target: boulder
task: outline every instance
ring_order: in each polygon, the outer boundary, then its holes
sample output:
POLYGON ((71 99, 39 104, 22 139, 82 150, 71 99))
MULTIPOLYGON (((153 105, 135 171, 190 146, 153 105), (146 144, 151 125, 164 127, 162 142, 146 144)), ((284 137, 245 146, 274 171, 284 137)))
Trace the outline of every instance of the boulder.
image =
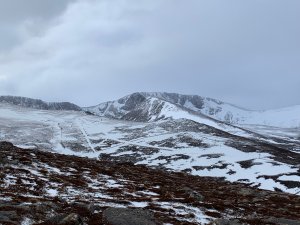
POLYGON ((15 211, 0 211, 0 224, 7 224, 5 223, 10 224, 19 224, 15 221, 19 218, 18 217, 15 211))
POLYGON ((218 220, 213 221, 212 225, 242 225, 242 223, 239 223, 238 220, 221 219, 216 219, 218 220))
POLYGON ((204 196, 199 193, 188 187, 185 187, 181 190, 187 195, 189 199, 192 199, 200 202, 204 201, 204 196))
POLYGON ((80 216, 74 213, 70 213, 72 214, 63 214, 54 216, 49 219, 45 222, 45 224, 60 225, 83 225, 83 222, 80 216))
POLYGON ((267 219, 267 222, 269 222, 280 225, 300 225, 300 221, 298 220, 294 220, 282 218, 272 218, 274 217, 267 219))
POLYGON ((146 210, 142 209, 122 208, 109 208, 103 211, 103 224, 108 225, 158 225, 152 213, 146 210))

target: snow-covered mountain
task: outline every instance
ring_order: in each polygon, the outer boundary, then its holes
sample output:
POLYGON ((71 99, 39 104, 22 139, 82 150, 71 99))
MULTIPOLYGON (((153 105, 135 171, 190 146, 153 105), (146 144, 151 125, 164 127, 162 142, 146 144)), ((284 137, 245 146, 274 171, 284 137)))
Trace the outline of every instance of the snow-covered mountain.
POLYGON ((87 111, 99 116, 103 116, 115 119, 144 122, 163 120, 169 118, 179 119, 180 118, 186 118, 198 121, 204 118, 223 122, 239 126, 246 127, 249 125, 261 125, 285 128, 300 128, 300 105, 274 110, 258 111, 250 110, 214 99, 193 95, 184 95, 172 93, 142 92, 137 92, 114 101, 105 102, 95 106, 82 108, 70 102, 46 102, 41 100, 22 97, 8 96, 0 96, 0 103, 6 103, 28 108, 47 110, 60 110, 87 111))
MULTIPOLYGON (((271 190, 280 190, 296 194, 300 194, 299 172, 300 156, 297 152, 298 140, 293 137, 275 138, 268 135, 262 135, 237 127, 194 113, 168 102, 162 101, 163 109, 156 111, 148 117, 146 122, 138 122, 126 120, 119 120, 87 114, 82 111, 48 110, 40 110, 7 104, 0 104, 0 141, 9 141, 20 147, 39 149, 61 153, 93 158, 99 158, 107 161, 128 162, 162 168, 175 171, 183 171, 192 175, 221 177, 229 181, 236 181, 245 183, 254 187, 271 190), (163 115, 170 114, 172 118, 158 119, 163 115)), ((139 95, 135 101, 130 101, 135 103, 139 101, 139 95)))
POLYGON ((246 110, 217 100, 196 96, 162 93, 135 93, 115 101, 103 103, 97 106, 85 108, 81 108, 70 103, 48 103, 38 100, 16 97, 0 97, 0 141, 9 141, 18 146, 34 148, 62 153, 114 161, 128 162, 179 171, 183 171, 193 175, 221 177, 229 181, 236 181, 246 183, 252 186, 270 190, 279 190, 296 194, 300 194, 300 157, 299 153, 300 149, 299 128, 285 128, 266 126, 261 121, 279 122, 283 120, 285 126, 297 124, 292 118, 296 118, 298 106, 285 110, 258 112, 246 110))
POLYGON ((39 109, 46 110, 66 110, 81 111, 80 107, 72 103, 68 102, 47 102, 37 99, 28 98, 24 97, 12 96, 0 96, 0 103, 6 103, 15 105, 27 108, 39 109))
POLYGON ((201 117, 206 116, 213 119, 236 125, 255 124, 287 128, 300 127, 300 105, 276 110, 257 111, 245 109, 240 107, 211 98, 207 98, 195 95, 183 95, 172 93, 155 93, 139 92, 124 97, 118 100, 102 103, 96 106, 84 108, 84 110, 91 112, 97 115, 110 117, 111 118, 138 121, 150 121, 173 117, 174 111, 178 117, 179 111, 182 112, 182 119, 187 113, 190 114, 197 115, 201 117))

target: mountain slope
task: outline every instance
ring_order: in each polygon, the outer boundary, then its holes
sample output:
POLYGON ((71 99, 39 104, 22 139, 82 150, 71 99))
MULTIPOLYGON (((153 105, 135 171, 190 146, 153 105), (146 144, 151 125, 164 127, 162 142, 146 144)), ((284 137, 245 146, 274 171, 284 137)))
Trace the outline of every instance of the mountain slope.
POLYGON ((191 110, 211 117, 215 119, 229 123, 242 125, 245 124, 256 124, 273 126, 282 127, 300 127, 300 105, 284 108, 272 110, 258 111, 245 109, 237 106, 214 99, 210 98, 206 98, 195 95, 183 95, 172 93, 141 93, 145 96, 149 96, 158 98, 164 100, 191 110))
POLYGON ((81 111, 80 107, 72 103, 68 102, 45 102, 41 100, 23 97, 13 96, 0 96, 0 103, 6 103, 16 105, 21 107, 37 109, 46 110, 66 110, 81 111))
POLYGON ((160 169, 153 169, 143 166, 135 166, 130 163, 119 163, 50 153, 37 150, 20 149, 7 142, 0 142, 0 169, 6 173, 0 173, 0 224, 45 225, 75 224, 79 225, 112 224, 124 225, 135 224, 158 224, 189 225, 208 224, 212 225, 223 224, 248 225, 267 224, 274 225, 291 224, 298 225, 300 217, 299 212, 300 196, 255 189, 242 184, 226 182, 216 178, 191 176, 185 173, 167 172, 160 169), (127 216, 122 213, 118 215, 112 215, 117 221, 123 218, 123 223, 107 223, 108 214, 110 210, 120 211, 119 208, 126 208, 127 216), (137 212, 143 215, 146 222, 130 223, 133 219, 137 219, 137 212))
POLYGON ((257 124, 264 125, 287 128, 300 128, 300 106, 296 106, 292 107, 275 110, 257 111, 249 110, 227 103, 210 98, 206 98, 195 95, 183 95, 172 93, 151 93, 142 92, 129 95, 115 101, 103 103, 93 107, 84 108, 84 110, 89 111, 101 116, 106 116, 118 119, 128 119, 136 121, 142 121, 156 119, 156 120, 169 117, 170 116, 166 114, 158 116, 163 109, 163 104, 175 105, 172 107, 179 108, 184 111, 192 112, 202 116, 206 116, 217 120, 232 124, 240 125, 251 124, 257 124), (158 115, 154 118, 152 115, 158 115))
POLYGON ((166 102, 162 100, 156 98, 148 97, 148 98, 143 95, 139 93, 134 93, 134 94, 124 97, 116 101, 109 102, 103 103, 93 107, 84 108, 84 110, 88 111, 100 116, 104 116, 116 119, 120 119, 127 120, 144 122, 157 120, 164 119, 166 115, 161 115, 161 113, 166 104, 166 102))

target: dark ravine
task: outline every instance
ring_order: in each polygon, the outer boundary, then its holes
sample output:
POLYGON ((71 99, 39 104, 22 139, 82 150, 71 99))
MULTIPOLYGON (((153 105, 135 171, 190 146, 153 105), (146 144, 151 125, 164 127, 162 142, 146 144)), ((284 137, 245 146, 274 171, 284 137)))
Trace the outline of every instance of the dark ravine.
POLYGON ((300 196, 277 192, 258 190, 247 186, 243 184, 226 182, 216 178, 191 176, 185 173, 168 172, 161 169, 152 169, 145 166, 136 166, 130 163, 121 163, 56 154, 37 150, 27 150, 18 148, 7 142, 0 142, 0 224, 6 225, 15 224, 54 224, 71 224, 76 225, 87 224, 122 225, 149 224, 160 224, 189 225, 200 224, 199 216, 206 218, 207 224, 231 225, 245 224, 296 225, 300 224, 300 196), (131 218, 130 223, 125 223, 126 218, 131 218))

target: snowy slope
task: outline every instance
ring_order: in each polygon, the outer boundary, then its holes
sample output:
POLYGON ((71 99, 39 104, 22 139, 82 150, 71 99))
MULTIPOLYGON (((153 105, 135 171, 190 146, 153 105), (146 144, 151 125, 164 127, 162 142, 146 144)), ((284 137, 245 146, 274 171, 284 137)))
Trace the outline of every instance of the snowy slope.
POLYGON ((39 110, 27 108, 22 108, 12 105, 0 104, 0 140, 9 141, 19 146, 42 149, 62 153, 94 158, 101 158, 114 161, 121 161, 164 167, 168 169, 187 172, 195 175, 219 177, 223 177, 227 180, 243 182, 264 189, 272 190, 276 189, 300 195, 299 170, 300 160, 298 154, 276 146, 276 141, 272 145, 264 139, 246 131, 198 115, 194 115, 172 104, 165 103, 159 113, 152 114, 147 122, 139 122, 120 120, 115 120, 103 117, 88 115, 83 112, 69 111, 59 111, 39 110), (171 115, 173 119, 156 120, 166 114, 171 115))
POLYGON ((298 106, 294 106, 280 109, 272 110, 268 110, 260 112, 252 112, 247 115, 241 123, 246 124, 257 124, 271 126, 286 128, 299 128, 300 130, 300 105, 296 105, 298 106))
POLYGON ((205 98, 198 96, 185 95, 166 93, 142 93, 146 96, 150 96, 165 100, 175 104, 183 106, 183 107, 203 114, 211 117, 218 120, 234 124, 256 124, 287 128, 290 127, 300 127, 300 105, 284 108, 273 110, 257 111, 245 109, 237 106, 214 99, 210 98, 205 98))
POLYGON ((214 119, 205 115, 200 112, 196 112, 185 107, 154 97, 146 97, 144 93, 134 93, 134 94, 127 96, 116 101, 109 102, 98 105, 99 106, 84 108, 83 110, 87 111, 99 116, 102 116, 114 119, 118 119, 127 121, 148 122, 159 121, 163 121, 167 119, 187 119, 192 120, 199 123, 205 124, 224 131, 233 133, 244 137, 248 137, 253 136, 253 133, 247 131, 223 122, 214 119))
MULTIPOLYGON (((249 110, 227 103, 210 98, 206 98, 195 95, 183 95, 171 93, 150 93, 143 92, 131 94, 115 101, 103 103, 93 107, 90 107, 83 109, 94 113, 97 115, 106 116, 119 119, 128 119, 138 121, 144 121, 152 119, 155 114, 159 114, 155 119, 158 119, 170 117, 170 114, 161 114, 161 110, 164 110, 163 105, 167 103, 174 105, 173 107, 177 109, 179 108, 184 111, 193 112, 199 115, 204 115, 223 122, 239 125, 251 124, 255 124, 287 128, 300 128, 300 105, 291 107, 274 110, 258 111, 249 110), (130 117, 125 115, 130 114, 130 117)), ((169 113, 173 114, 170 110, 169 113)))

